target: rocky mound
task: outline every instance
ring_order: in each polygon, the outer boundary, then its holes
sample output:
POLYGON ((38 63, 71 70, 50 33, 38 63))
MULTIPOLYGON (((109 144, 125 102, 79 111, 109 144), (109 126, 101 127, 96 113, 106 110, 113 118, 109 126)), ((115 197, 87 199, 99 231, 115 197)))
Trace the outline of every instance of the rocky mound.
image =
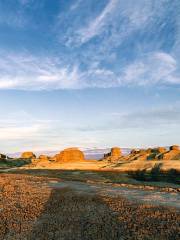
POLYGON ((36 157, 36 155, 32 152, 24 152, 23 154, 22 152, 21 158, 28 159, 35 159, 36 157))
POLYGON ((0 152, 0 159, 6 159, 7 157, 5 154, 1 154, 0 152))
POLYGON ((170 150, 165 152, 161 154, 158 158, 164 160, 180 160, 180 150, 179 146, 174 145, 170 147, 170 150))
POLYGON ((172 145, 171 147, 170 145, 170 150, 176 150, 180 151, 180 147, 177 145, 172 145))
POLYGON ((42 160, 46 160, 46 161, 50 159, 49 156, 45 155, 44 156, 43 154, 39 156, 39 159, 42 160))
POLYGON ((81 151, 77 148, 69 148, 65 149, 58 154, 55 155, 54 159, 59 162, 75 162, 84 161, 85 159, 83 152, 81 151))
POLYGON ((166 148, 162 147, 158 147, 151 150, 153 151, 150 152, 158 154, 163 153, 167 151, 166 148))
POLYGON ((170 147, 169 150, 164 147, 160 147, 144 149, 133 149, 129 154, 124 156, 123 156, 120 151, 119 153, 117 148, 112 148, 110 153, 104 155, 104 160, 108 160, 110 162, 116 161, 117 162, 125 161, 129 162, 136 160, 148 161, 153 160, 157 161, 162 160, 180 160, 180 150, 179 146, 175 145, 174 145, 170 147))
POLYGON ((105 154, 104 155, 104 159, 110 161, 110 162, 113 161, 111 162, 116 161, 122 156, 121 149, 118 147, 113 147, 109 153, 105 154))

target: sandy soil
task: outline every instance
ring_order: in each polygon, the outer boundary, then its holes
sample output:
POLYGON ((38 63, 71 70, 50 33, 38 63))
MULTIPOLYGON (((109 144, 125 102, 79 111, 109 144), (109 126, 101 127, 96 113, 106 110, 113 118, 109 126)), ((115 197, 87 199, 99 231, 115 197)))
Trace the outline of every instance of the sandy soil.
POLYGON ((180 211, 180 193, 176 192, 171 193, 167 192, 164 192, 156 190, 150 190, 135 188, 133 189, 129 187, 125 187, 119 186, 116 184, 88 183, 79 182, 75 181, 65 181, 61 182, 57 181, 52 181, 54 182, 50 182, 50 186, 54 188, 58 188, 62 189, 65 188, 69 188, 78 193, 89 194, 98 194, 99 196, 118 197, 124 197, 133 202, 149 204, 160 206, 169 206, 178 208, 180 211))
POLYGON ((180 171, 180 161, 178 160, 166 160, 160 161, 161 160, 156 161, 154 160, 150 161, 146 160, 122 161, 118 163, 109 163, 105 161, 89 160, 78 162, 70 162, 64 163, 52 162, 43 160, 33 160, 35 161, 31 164, 23 166, 22 169, 54 169, 75 170, 114 170, 122 172, 127 171, 132 171, 141 170, 145 169, 148 170, 152 169, 155 165, 156 164, 160 164, 161 166, 161 170, 166 171, 173 169, 180 171))
MULTIPOLYGON (((7 240, 35 239, 40 240, 52 239, 79 240, 79 239, 86 240, 99 240, 142 239, 160 239, 164 240, 169 239, 179 239, 180 235, 180 213, 178 208, 172 207, 156 206, 152 201, 150 205, 148 200, 141 202, 137 201, 142 193, 138 196, 137 191, 126 194, 130 189, 122 189, 98 185, 93 185, 92 183, 64 182, 59 182, 59 179, 15 174, 0 174, 0 211, 1 215, 0 222, 0 239, 7 240), (127 198, 130 193, 131 197, 127 198), (136 195, 135 199, 131 198, 136 195)), ((165 196, 161 192, 161 197, 167 201, 167 192, 165 196)), ((156 193, 148 191, 149 197, 156 193)), ((174 199, 179 197, 174 193, 174 199)), ((168 195, 172 201, 173 195, 168 195)))

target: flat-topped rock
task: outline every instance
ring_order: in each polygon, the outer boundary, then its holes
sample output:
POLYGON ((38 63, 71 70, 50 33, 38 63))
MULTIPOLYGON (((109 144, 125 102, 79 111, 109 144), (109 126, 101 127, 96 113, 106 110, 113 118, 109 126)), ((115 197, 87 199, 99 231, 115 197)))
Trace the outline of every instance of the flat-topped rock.
POLYGON ((77 148, 68 148, 66 149, 65 149, 58 154, 56 154, 54 158, 55 158, 56 161, 61 162, 76 162, 83 161, 85 160, 84 153, 77 148))
POLYGON ((111 149, 111 156, 114 157, 120 157, 122 153, 121 154, 121 149, 118 147, 114 147, 112 148, 111 149))
POLYGON ((122 155, 121 149, 118 147, 113 147, 109 153, 105 154, 104 155, 104 159, 110 161, 115 161, 119 159, 122 155))
POLYGON ((36 155, 32 152, 24 152, 23 154, 22 152, 21 158, 28 159, 35 159, 36 157, 36 155))
POLYGON ((41 154, 39 157, 40 160, 49 160, 49 157, 47 155, 41 154))

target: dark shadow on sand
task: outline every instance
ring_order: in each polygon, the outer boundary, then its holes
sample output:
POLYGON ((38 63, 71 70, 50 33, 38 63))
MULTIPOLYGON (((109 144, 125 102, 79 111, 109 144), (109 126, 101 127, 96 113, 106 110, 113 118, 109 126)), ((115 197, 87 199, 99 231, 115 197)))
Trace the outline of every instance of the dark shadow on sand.
POLYGON ((102 240, 141 239, 147 240, 162 239, 169 239, 177 240, 179 239, 178 226, 178 215, 175 210, 168 209, 162 207, 139 204, 134 204, 122 198, 113 199, 92 194, 78 193, 69 188, 54 188, 51 193, 50 197, 44 208, 44 210, 35 223, 32 230, 27 239, 30 240, 79 240, 102 240))

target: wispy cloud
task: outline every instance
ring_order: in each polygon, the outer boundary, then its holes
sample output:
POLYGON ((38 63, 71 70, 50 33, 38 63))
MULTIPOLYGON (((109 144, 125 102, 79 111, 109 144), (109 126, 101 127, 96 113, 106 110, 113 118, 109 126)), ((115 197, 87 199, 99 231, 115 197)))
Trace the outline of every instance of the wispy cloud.
POLYGON ((87 42, 89 40, 97 35, 99 35, 103 31, 106 26, 107 23, 110 17, 111 19, 112 17, 113 12, 117 5, 119 1, 120 0, 110 0, 108 4, 105 7, 101 13, 94 19, 96 20, 91 21, 88 26, 79 30, 78 31, 78 35, 80 35, 80 39, 81 43, 87 42))
POLYGON ((120 80, 123 84, 127 84, 132 85, 130 84, 139 85, 163 84, 180 84, 180 75, 178 70, 179 70, 177 61, 169 54, 162 52, 154 52, 156 53, 151 53, 146 55, 127 66, 125 68, 120 80))
POLYGON ((98 124, 93 126, 82 126, 77 129, 80 131, 85 132, 89 132, 93 131, 98 132, 98 131, 102 132, 116 130, 126 131, 130 130, 135 131, 133 130, 137 130, 160 129, 166 129, 176 128, 178 133, 179 132, 180 110, 180 104, 178 103, 173 104, 175 105, 170 104, 166 106, 162 106, 152 107, 147 109, 142 107, 134 110, 129 110, 117 112, 108 113, 108 114, 104 120, 103 124, 99 125, 98 124))
POLYGON ((0 60, 0 69, 1 73, 0 80, 0 89, 28 89, 33 90, 54 89, 79 88, 80 86, 78 82, 80 78, 77 66, 67 66, 69 65, 64 66, 63 63, 55 58, 41 57, 32 56, 31 54, 7 54, 1 53, 0 60))
MULTIPOLYGON (((94 16, 87 21, 82 21, 81 25, 78 20, 78 24, 73 27, 67 28, 65 41, 67 45, 72 47, 75 46, 79 46, 87 42, 96 37, 98 37, 101 42, 100 47, 102 47, 110 49, 116 46, 116 47, 122 44, 123 41, 133 33, 138 30, 140 31, 144 29, 149 28, 155 24, 163 17, 166 12, 164 2, 163 0, 157 2, 151 1, 136 1, 136 3, 131 0, 124 1, 118 0, 109 0, 103 9, 94 17, 94 16)), ((75 10, 79 11, 79 7, 75 10)))
POLYGON ((180 84, 180 75, 177 61, 169 54, 162 52, 155 52, 144 56, 140 59, 139 59, 119 70, 115 71, 105 68, 97 66, 92 66, 85 70, 82 70, 76 63, 67 65, 60 59, 52 57, 39 57, 28 54, 8 54, 0 53, 0 69, 1 73, 0 80, 0 89, 10 89, 33 90, 42 90, 65 89, 72 89, 95 88, 93 87, 102 88, 106 88, 124 86, 162 84, 180 84))
MULTIPOLYGON (((54 26, 48 26, 47 31, 48 36, 54 37, 53 40, 58 36, 61 45, 54 49, 55 54, 52 56, 49 50, 44 57, 37 52, 37 54, 31 53, 31 49, 25 53, 21 50, 12 52, 8 50, 4 51, 0 51, 0 89, 46 90, 61 89, 107 88, 125 86, 143 86, 155 84, 166 85, 180 84, 179 47, 179 21, 177 0, 173 1, 164 0, 156 1, 136 1, 136 3, 132 0, 123 1, 119 0, 108 0, 97 3, 95 8, 91 1, 84 1, 80 0, 74 2, 64 9, 60 3, 60 13, 51 18, 50 25, 54 22, 54 26), (168 36, 164 36, 166 32, 168 36)), ((21 13, 28 6, 32 4, 34 10, 36 1, 30 0, 17 0, 18 4, 17 11, 21 13)), ((5 14, 0 14, 0 22, 5 21, 9 24, 15 22, 14 17, 19 19, 18 15, 11 10, 5 19, 5 14)), ((32 16, 25 14, 26 18, 33 20, 32 16)), ((43 3, 39 9, 43 10, 43 3)), ((38 45, 42 41, 38 39, 38 45)))

